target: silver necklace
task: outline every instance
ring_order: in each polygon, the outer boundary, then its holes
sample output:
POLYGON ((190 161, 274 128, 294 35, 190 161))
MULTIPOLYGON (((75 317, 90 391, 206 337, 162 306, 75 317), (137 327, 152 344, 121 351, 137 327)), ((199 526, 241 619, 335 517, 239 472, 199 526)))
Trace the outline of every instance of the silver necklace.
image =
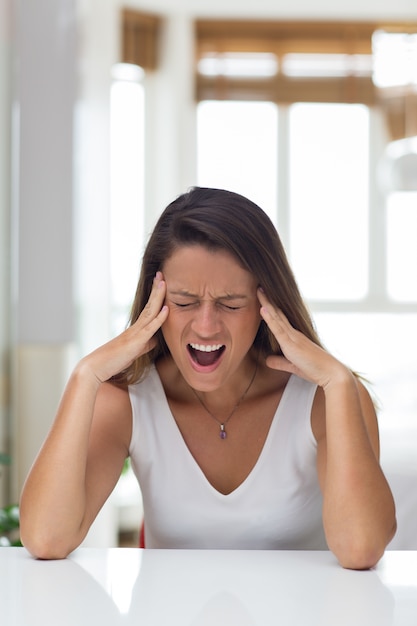
POLYGON ((254 372, 249 383, 247 387, 237 402, 234 406, 231 412, 225 420, 221 421, 210 411, 194 389, 195 388, 190 387, 198 400, 207 413, 219 424, 220 428, 219 436, 223 440, 227 438, 226 425, 234 414, 244 399, 252 385, 255 379, 258 367, 258 358, 255 367, 254 372))

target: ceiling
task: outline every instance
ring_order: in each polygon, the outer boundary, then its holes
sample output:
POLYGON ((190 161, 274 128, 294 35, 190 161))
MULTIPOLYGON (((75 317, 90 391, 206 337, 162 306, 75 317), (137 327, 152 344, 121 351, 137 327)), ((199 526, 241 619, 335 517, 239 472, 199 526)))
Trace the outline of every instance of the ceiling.
POLYGON ((311 0, 294 0, 290 2, 282 0, 130 0, 122 4, 150 11, 171 14, 186 14, 197 17, 228 17, 243 18, 247 17, 263 19, 268 18, 296 18, 305 19, 310 17, 320 19, 363 19, 376 20, 380 19, 405 20, 415 20, 417 16, 417 0, 337 0, 315 0, 314 4, 311 0))

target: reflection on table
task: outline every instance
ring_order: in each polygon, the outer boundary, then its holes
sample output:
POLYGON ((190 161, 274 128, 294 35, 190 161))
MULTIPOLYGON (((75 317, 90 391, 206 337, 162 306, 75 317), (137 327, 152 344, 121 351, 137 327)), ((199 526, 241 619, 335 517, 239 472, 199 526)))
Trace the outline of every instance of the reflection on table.
POLYGON ((0 550, 0 602, 2 622, 5 626, 78 626, 98 624, 102 626, 130 625, 159 626, 266 626, 280 624, 284 626, 407 626, 417 624, 417 552, 387 552, 375 570, 359 572, 341 569, 331 552, 279 551, 211 551, 115 549, 79 549, 64 561, 36 561, 22 548, 5 548, 0 550))

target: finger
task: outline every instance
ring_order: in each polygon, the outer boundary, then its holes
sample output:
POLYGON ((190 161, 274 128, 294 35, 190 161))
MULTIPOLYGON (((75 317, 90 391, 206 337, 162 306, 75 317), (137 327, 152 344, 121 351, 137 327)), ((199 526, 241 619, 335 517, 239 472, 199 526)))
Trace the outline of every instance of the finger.
POLYGON ((169 309, 167 305, 164 305, 156 309, 155 304, 148 302, 138 319, 132 327, 138 332, 143 333, 146 341, 146 337, 151 338, 156 333, 166 320, 169 313, 169 309))
POLYGON ((275 355, 271 355, 266 358, 266 364, 269 368, 290 373, 296 373, 297 369, 289 360, 282 356, 275 355))
POLYGON ((281 310, 274 307, 269 303, 266 305, 262 305, 260 311, 262 317, 277 339, 279 341, 278 335, 283 335, 284 332, 286 336, 292 335, 295 329, 293 328, 284 314, 281 310))
POLYGON ((266 317, 271 321, 275 320, 286 323, 290 328, 290 325, 287 319, 282 310, 274 306, 265 294, 262 288, 259 288, 257 293, 261 306, 261 315, 263 311, 266 314, 262 316, 268 324, 266 317))
POLYGON ((154 277, 150 296, 148 301, 152 304, 155 303, 156 307, 160 309, 165 298, 166 294, 166 284, 164 279, 162 273, 158 271, 154 277))
POLYGON ((267 297, 262 287, 259 287, 257 291, 257 296, 261 305, 264 306, 266 306, 271 303, 270 302, 267 297))
POLYGON ((154 278, 150 295, 148 300, 136 323, 139 327, 144 324, 148 324, 153 318, 157 316, 162 309, 166 293, 166 285, 161 272, 157 272, 154 278))
POLYGON ((153 336, 161 327, 166 320, 169 314, 169 309, 167 305, 163 305, 158 314, 153 317, 148 323, 146 327, 147 332, 153 336))
POLYGON ((121 359, 125 361, 124 367, 131 363, 134 359, 151 350, 156 346, 156 340, 155 335, 167 318, 169 313, 168 307, 164 305, 156 315, 143 317, 144 311, 135 323, 131 327, 127 329, 113 341, 115 346, 120 351, 121 359))

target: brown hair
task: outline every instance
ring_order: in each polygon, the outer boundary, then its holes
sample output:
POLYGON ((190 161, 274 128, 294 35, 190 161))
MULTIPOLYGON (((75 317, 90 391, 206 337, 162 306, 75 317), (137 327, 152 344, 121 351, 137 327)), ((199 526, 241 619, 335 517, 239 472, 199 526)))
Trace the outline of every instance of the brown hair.
MULTIPOLYGON (((225 249, 234 256, 241 266, 254 276, 270 301, 284 312, 290 323, 317 344, 321 345, 309 313, 300 293, 278 234, 270 219, 263 210, 250 200, 236 193, 218 189, 194 187, 168 205, 160 217, 150 237, 144 253, 140 277, 130 316, 130 325, 135 322, 144 308, 150 295, 154 276, 178 247, 192 245, 201 245, 211 250, 225 249)), ((114 377, 113 381, 119 384, 130 384, 139 380, 149 365, 168 352, 161 330, 156 333, 157 345, 152 351, 140 357, 127 369, 114 377)), ((281 353, 279 346, 266 324, 262 321, 253 344, 264 355, 281 353)))

